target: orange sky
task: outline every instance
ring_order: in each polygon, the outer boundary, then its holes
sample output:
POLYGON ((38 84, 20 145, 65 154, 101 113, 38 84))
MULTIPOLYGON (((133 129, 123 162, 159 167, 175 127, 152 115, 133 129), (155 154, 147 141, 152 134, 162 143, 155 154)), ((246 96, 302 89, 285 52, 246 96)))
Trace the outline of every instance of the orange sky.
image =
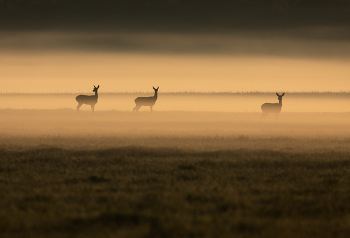
POLYGON ((7 52, 0 54, 0 71, 2 86, 0 92, 22 92, 37 93, 72 92, 90 92, 93 84, 100 85, 100 92, 131 92, 135 91, 152 92, 152 86, 159 86, 161 91, 166 92, 189 91, 313 91, 350 91, 350 60, 342 59, 309 59, 278 57, 210 55, 188 55, 121 53, 109 53, 57 52, 35 53, 27 51, 25 52, 7 52))

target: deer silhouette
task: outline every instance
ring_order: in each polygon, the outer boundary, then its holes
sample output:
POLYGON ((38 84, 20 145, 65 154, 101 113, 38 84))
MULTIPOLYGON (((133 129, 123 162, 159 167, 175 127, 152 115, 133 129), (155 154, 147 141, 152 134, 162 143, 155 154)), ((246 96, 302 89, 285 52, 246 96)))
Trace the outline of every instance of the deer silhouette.
POLYGON ((153 87, 154 91, 155 91, 154 96, 150 97, 138 97, 135 99, 135 103, 136 105, 133 109, 133 113, 136 109, 137 113, 139 109, 142 106, 150 106, 150 110, 152 113, 152 108, 154 105, 157 99, 157 94, 159 87, 157 89, 153 87))
POLYGON ((78 95, 76 98, 77 103, 78 101, 77 111, 78 111, 80 107, 84 104, 91 105, 92 112, 94 112, 94 108, 96 103, 97 103, 98 98, 98 94, 99 84, 98 87, 96 87, 94 86, 93 92, 95 92, 95 95, 78 95))
POLYGON ((279 103, 265 103, 261 105, 261 109, 263 113, 261 117, 263 120, 263 118, 265 119, 268 114, 271 113, 275 113, 276 119, 277 121, 278 115, 281 111, 282 105, 282 97, 283 97, 285 93, 284 93, 281 95, 280 96, 277 92, 276 94, 278 97, 279 103))

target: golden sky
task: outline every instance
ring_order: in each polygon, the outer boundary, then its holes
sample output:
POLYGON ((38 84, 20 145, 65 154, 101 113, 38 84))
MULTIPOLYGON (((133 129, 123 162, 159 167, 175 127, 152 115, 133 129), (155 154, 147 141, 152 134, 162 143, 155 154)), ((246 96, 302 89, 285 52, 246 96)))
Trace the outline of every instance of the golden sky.
POLYGON ((160 87, 160 92, 172 92, 193 91, 197 92, 278 91, 350 91, 350 45, 346 37, 341 37, 346 32, 347 28, 306 28, 270 31, 239 31, 227 34, 144 32, 104 32, 16 31, 0 32, 0 66, 1 92, 45 93, 84 92, 92 92, 92 85, 100 85, 100 92, 153 92, 152 87, 160 87))
POLYGON ((296 58, 265 56, 236 56, 200 54, 202 55, 180 54, 115 53, 101 52, 45 52, 37 53, 26 51, 4 53, 0 55, 0 71, 2 86, 0 92, 50 93, 63 92, 90 92, 93 85, 100 85, 100 92, 133 92, 137 91, 152 92, 152 86, 160 86, 160 91, 167 92, 192 91, 199 92, 262 91, 350 91, 350 60, 344 59, 328 59, 296 58))

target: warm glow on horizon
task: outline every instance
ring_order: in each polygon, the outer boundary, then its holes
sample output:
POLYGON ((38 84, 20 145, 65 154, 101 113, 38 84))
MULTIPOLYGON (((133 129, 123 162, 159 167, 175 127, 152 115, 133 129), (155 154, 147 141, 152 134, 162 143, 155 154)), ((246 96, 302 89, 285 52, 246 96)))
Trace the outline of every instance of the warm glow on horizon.
POLYGON ((349 77, 350 73, 350 60, 285 58, 279 57, 245 56, 201 55, 144 54, 132 53, 95 53, 69 52, 33 53, 23 52, 21 53, 5 53, 0 55, 0 72, 2 84, 0 92, 43 93, 88 92, 92 91, 92 85, 101 85, 100 92, 152 92, 152 86, 160 86, 160 92, 176 92, 191 91, 195 92, 282 91, 350 91, 349 77))
POLYGON ((194 1, 172 0, 116 0, 0 0, 0 193, 1 197, 0 228, 1 238, 24 237, 165 237, 169 238, 182 237, 280 237, 348 237, 350 224, 350 188, 350 0, 307 1, 295 0, 218 0, 194 1))

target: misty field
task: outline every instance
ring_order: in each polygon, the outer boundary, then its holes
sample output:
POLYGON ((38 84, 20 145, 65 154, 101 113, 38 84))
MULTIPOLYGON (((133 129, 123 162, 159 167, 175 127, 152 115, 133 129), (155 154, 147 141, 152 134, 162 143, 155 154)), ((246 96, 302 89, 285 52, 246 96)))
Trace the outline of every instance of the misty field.
POLYGON ((260 121, 260 113, 208 112, 144 112, 136 113, 115 111, 77 112, 71 109, 51 110, 24 110, 2 109, 0 119, 0 231, 1 237, 321 237, 347 237, 350 231, 350 130, 349 125, 350 113, 281 113, 278 122, 272 114, 264 121, 260 121))
MULTIPOLYGON (((275 92, 210 92, 165 92, 166 88, 160 87, 156 104, 153 110, 164 112, 184 111, 189 112, 248 112, 261 113, 260 105, 266 102, 278 103, 278 99, 275 92)), ((287 92, 283 99, 283 112, 344 112, 349 112, 350 96, 349 92, 287 92)), ((80 94, 89 95, 93 94, 91 85, 91 90, 86 92, 72 93, 0 93, 0 109, 37 109, 35 110, 75 109, 78 104, 74 98, 80 94)), ((152 87, 145 87, 152 91, 146 92, 120 93, 104 93, 112 88, 101 85, 98 100, 95 110, 100 111, 132 111, 135 106, 134 99, 140 96, 145 97, 155 95, 152 87)), ((89 105, 83 105, 79 110, 88 111, 92 111, 89 105)), ((141 107, 140 111, 149 111, 149 107, 141 107)))

